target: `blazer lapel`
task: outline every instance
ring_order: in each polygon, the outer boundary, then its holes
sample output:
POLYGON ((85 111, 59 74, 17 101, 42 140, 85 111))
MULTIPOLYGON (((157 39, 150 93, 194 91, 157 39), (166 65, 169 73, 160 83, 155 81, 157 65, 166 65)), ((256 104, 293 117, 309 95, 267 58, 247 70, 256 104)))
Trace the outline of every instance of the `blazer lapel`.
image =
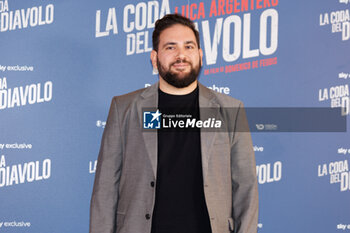
POLYGON ((155 178, 157 174, 157 130, 148 130, 150 131, 143 130, 143 114, 144 108, 148 108, 156 110, 158 107, 158 83, 155 84, 145 89, 143 93, 141 95, 141 100, 137 102, 137 108, 139 119, 140 124, 142 128, 141 130, 149 158, 150 159, 154 175, 155 178))
MULTIPOLYGON (((203 120, 207 120, 209 116, 208 114, 209 112, 209 108, 213 108, 218 109, 219 105, 213 100, 215 100, 215 96, 205 87, 202 84, 198 83, 199 87, 199 99, 200 115, 200 119, 203 120)), ((201 148, 202 160, 203 176, 203 180, 205 184, 207 174, 208 172, 208 166, 209 158, 213 142, 216 132, 210 132, 201 130, 200 137, 201 135, 201 148)), ((211 118, 214 115, 210 115, 211 118)), ((217 111, 214 112, 217 113, 217 111)))

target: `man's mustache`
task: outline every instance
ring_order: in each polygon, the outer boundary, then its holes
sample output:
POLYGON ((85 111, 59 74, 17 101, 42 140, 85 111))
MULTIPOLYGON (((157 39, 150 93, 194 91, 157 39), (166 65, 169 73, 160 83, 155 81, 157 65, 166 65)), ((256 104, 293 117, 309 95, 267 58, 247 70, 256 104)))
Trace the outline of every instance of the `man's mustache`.
POLYGON ((174 62, 169 65, 171 66, 175 64, 182 63, 186 63, 192 66, 192 63, 189 61, 183 59, 179 59, 174 62))

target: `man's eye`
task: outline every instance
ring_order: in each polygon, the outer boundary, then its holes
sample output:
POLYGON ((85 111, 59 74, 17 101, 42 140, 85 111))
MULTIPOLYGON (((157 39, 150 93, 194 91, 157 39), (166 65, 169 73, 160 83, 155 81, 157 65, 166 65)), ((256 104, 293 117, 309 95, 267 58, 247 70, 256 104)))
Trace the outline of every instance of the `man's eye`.
POLYGON ((191 45, 189 45, 185 47, 188 49, 193 49, 195 47, 191 45))
POLYGON ((175 48, 171 46, 170 47, 166 47, 166 50, 173 50, 175 48))

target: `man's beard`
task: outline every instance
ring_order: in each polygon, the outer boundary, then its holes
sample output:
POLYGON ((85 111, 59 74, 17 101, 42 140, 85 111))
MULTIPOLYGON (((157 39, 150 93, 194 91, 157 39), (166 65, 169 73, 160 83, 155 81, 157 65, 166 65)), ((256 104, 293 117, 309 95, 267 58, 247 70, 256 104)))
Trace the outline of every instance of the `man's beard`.
MULTIPOLYGON (((169 65, 169 69, 167 70, 163 67, 159 61, 159 59, 157 59, 157 63, 159 75, 169 84, 175 87, 179 88, 183 88, 188 86, 194 82, 197 78, 200 72, 202 66, 198 65, 197 67, 193 67, 191 62, 186 61, 180 59, 175 62, 174 62, 169 65), (177 63, 185 63, 189 64, 191 69, 189 73, 182 77, 178 77, 182 74, 177 74, 170 71, 171 66, 177 63)), ((199 63, 200 64, 200 60, 199 63)))

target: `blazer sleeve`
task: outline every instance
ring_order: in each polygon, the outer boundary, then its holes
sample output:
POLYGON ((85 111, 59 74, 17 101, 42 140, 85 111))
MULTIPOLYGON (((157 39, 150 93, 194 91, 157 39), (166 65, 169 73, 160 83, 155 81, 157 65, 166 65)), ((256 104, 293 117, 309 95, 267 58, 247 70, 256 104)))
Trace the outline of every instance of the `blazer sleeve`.
POLYGON ((245 110, 242 103, 240 103, 235 120, 235 127, 231 147, 231 164, 232 186, 232 198, 233 208, 232 210, 234 222, 234 233, 257 233, 258 215, 258 192, 256 172, 256 166, 252 142, 245 110))
POLYGON ((118 192, 121 174, 122 164, 122 157, 123 153, 121 132, 117 106, 117 99, 114 97, 111 104, 106 125, 104 131, 98 158, 92 195, 90 209, 90 233, 114 233, 116 228, 116 215, 118 199, 119 196, 118 192))

